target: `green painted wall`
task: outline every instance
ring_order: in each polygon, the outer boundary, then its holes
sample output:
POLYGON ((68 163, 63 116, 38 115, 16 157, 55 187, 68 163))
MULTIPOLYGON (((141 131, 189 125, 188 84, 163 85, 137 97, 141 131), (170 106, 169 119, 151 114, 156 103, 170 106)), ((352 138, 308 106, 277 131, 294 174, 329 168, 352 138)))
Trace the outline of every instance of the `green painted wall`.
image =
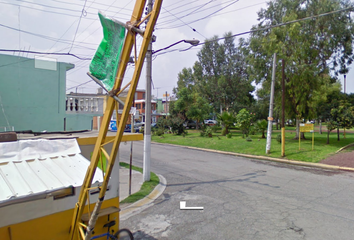
POLYGON ((158 107, 156 109, 157 113, 160 113, 164 111, 164 107, 162 101, 162 99, 155 99, 155 100, 157 103, 156 107, 158 107))
POLYGON ((73 64, 58 62, 54 63, 52 62, 48 64, 53 70, 38 68, 39 62, 29 58, 0 54, 0 128, 9 125, 15 127, 15 131, 31 130, 36 131, 64 131, 64 119, 66 116, 65 105, 66 71, 75 68, 73 64))

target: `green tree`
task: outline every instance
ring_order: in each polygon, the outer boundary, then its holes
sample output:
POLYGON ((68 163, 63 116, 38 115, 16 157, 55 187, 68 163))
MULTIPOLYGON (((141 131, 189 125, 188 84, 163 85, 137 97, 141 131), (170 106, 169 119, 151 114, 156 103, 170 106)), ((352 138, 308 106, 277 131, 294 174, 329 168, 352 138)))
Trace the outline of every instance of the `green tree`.
POLYGON ((246 137, 248 137, 251 124, 252 118, 253 120, 253 115, 250 114, 248 110, 244 109, 243 109, 239 111, 239 112, 236 116, 236 126, 239 127, 242 132, 244 138, 244 135, 246 135, 246 137))
POLYGON ((354 107, 350 105, 347 101, 340 101, 339 105, 335 108, 331 108, 331 117, 332 121, 336 123, 337 133, 337 140, 340 141, 339 127, 340 128, 347 128, 347 129, 352 127, 354 123, 354 107))
POLYGON ((176 95, 177 99, 173 105, 173 112, 171 113, 173 116, 180 115, 186 120, 188 119, 197 121, 197 129, 200 123, 210 114, 211 109, 210 105, 205 98, 201 97, 194 86, 193 79, 193 73, 192 69, 188 68, 184 68, 178 75, 177 87, 173 90, 176 95))
POLYGON ((240 39, 238 45, 236 47, 231 33, 226 33, 224 43, 218 43, 216 35, 212 39, 207 39, 201 50, 197 53, 198 59, 193 68, 195 79, 195 84, 200 95, 206 99, 210 103, 213 108, 214 112, 219 112, 221 108, 227 111, 230 109, 237 110, 249 105, 253 101, 253 97, 251 94, 254 90, 247 73, 247 63, 246 59, 248 52, 246 42, 242 39, 240 39))
MULTIPOLYGON (((320 92, 321 86, 328 86, 331 81, 330 74, 346 73, 348 70, 347 66, 352 63, 353 57, 353 51, 352 47, 353 39, 353 23, 350 14, 352 10, 342 11, 337 13, 315 18, 305 21, 300 21, 280 27, 272 28, 267 27, 281 23, 295 20, 353 6, 353 3, 347 0, 329 0, 315 1, 293 0, 276 0, 268 3, 267 9, 263 9, 258 13, 259 23, 253 30, 268 28, 267 30, 258 31, 254 31, 251 36, 250 43, 251 52, 249 56, 251 77, 261 84, 265 89, 269 89, 271 75, 272 59, 273 54, 277 53, 279 59, 285 59, 286 89, 286 101, 287 111, 289 115, 294 114, 297 119, 308 119, 313 112, 310 107, 316 92, 320 92)), ((281 68, 278 68, 277 75, 276 89, 280 89, 281 68)), ((280 93, 276 98, 276 102, 279 106, 280 100, 280 93)))
POLYGON ((337 124, 335 121, 329 120, 331 121, 327 121, 327 140, 326 144, 329 144, 329 138, 330 132, 336 128, 337 124))

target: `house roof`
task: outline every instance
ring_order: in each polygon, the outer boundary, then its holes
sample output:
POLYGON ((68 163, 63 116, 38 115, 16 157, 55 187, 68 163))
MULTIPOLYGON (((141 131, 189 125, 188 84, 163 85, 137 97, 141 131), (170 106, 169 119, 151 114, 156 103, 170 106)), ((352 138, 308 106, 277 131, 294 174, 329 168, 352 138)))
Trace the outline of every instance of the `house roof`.
MULTIPOLYGON (((0 143, 0 204, 21 198, 25 198, 73 186, 77 187, 82 185, 85 174, 90 162, 80 154, 80 149, 75 139, 58 139, 54 140, 42 139, 34 140, 21 140, 14 142, 4 142, 0 143)), ((102 173, 98 168, 92 183, 98 182, 102 182, 102 173)))

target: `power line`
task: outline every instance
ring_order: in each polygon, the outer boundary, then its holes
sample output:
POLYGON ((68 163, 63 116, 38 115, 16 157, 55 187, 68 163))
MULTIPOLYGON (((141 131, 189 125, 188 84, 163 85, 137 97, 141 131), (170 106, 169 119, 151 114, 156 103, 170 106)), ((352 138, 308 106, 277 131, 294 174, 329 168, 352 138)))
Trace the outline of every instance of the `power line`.
MULTIPOLYGON (((213 17, 222 15, 233 12, 238 11, 252 7, 266 3, 264 0, 263 2, 261 2, 247 6, 240 8, 217 14, 214 14, 213 17)), ((184 18, 193 14, 195 14, 200 13, 205 11, 219 6, 220 5, 215 5, 208 8, 204 8, 203 10, 195 11, 197 10, 192 11, 192 12, 182 16, 179 18, 184 18)), ((158 22, 158 26, 162 26, 173 22, 175 21, 170 19, 162 22, 158 22)), ((197 8, 203 5, 200 5, 195 7, 189 9, 197 8)), ((181 12, 183 13, 188 10, 185 10, 181 12)), ((159 29, 166 29, 164 28, 156 28, 159 29)), ((175 27, 170 27, 173 28, 175 27)), ((160 17, 159 19, 161 19, 160 17)))
POLYGON ((88 81, 83 83, 70 88, 67 88, 66 91, 68 91, 69 90, 77 87, 88 83, 93 81, 91 80, 88 81))
MULTIPOLYGON (((33 9, 34 10, 43 12, 47 13, 51 13, 56 14, 63 15, 71 17, 75 17, 75 18, 78 16, 74 15, 73 15, 61 12, 57 12, 46 10, 45 11, 41 9, 36 8, 23 5, 16 4, 4 2, 0 2, 0 3, 5 4, 16 6, 18 7, 19 6, 23 8, 33 9)), ((93 18, 87 18, 85 19, 96 20, 93 18)))
MULTIPOLYGON (((20 29, 14 28, 6 25, 0 24, 1 27, 7 28, 12 30, 17 31, 31 35, 42 38, 53 41, 64 43, 70 43, 71 41, 72 40, 68 40, 62 39, 63 40, 56 38, 50 37, 43 35, 27 31, 20 29)), ((97 46, 97 44, 93 43, 88 43, 80 42, 87 45, 93 45, 97 46)), ((75 46, 78 46, 92 50, 94 50, 94 49, 78 45, 75 46)))
MULTIPOLYGON (((84 41, 90 36, 92 35, 100 29, 102 28, 100 27, 98 27, 98 28, 86 37, 86 38, 82 41, 78 43, 83 43, 83 41, 84 41)), ((126 9, 124 8, 129 5, 133 0, 129 1, 122 9, 126 9)), ((90 26, 89 26, 83 31, 81 32, 85 32, 90 26)), ((117 14, 121 12, 119 11, 114 15, 113 16, 113 17, 117 14)), ((112 6, 110 6, 104 11, 106 11, 112 6)), ((79 36, 81 35, 80 33, 79 36)))
MULTIPOLYGON (((221 8, 201 18, 194 20, 190 22, 187 23, 190 24, 191 24, 205 19, 210 17, 215 14, 232 5, 238 2, 239 2, 239 0, 235 0, 233 1, 229 4, 224 7, 221 8)), ((169 29, 174 28, 181 27, 184 25, 177 25, 167 28, 159 28, 162 29, 169 29)))
MULTIPOLYGON (((325 16, 330 15, 341 12, 350 10, 353 11, 354 11, 354 7, 349 7, 347 8, 341 9, 329 12, 311 16, 282 23, 266 27, 252 30, 240 33, 234 34, 230 36, 226 37, 221 37, 216 39, 210 40, 200 43, 197 45, 195 46, 203 45, 210 42, 214 42, 228 38, 233 37, 235 37, 252 33, 262 31, 268 30, 274 28, 283 26, 298 22, 309 20, 313 20, 313 19, 325 16)), ((168 50, 167 52, 163 52, 156 55, 155 58, 159 55, 165 54, 171 52, 179 50, 180 49, 174 49, 172 50, 168 50)), ((158 51, 160 50, 155 50, 158 51)))
MULTIPOLYGON (((201 8, 210 3, 211 2, 216 1, 214 0, 210 0, 209 2, 194 6, 186 9, 182 9, 182 10, 174 14, 176 14, 176 15, 181 13, 185 13, 190 10, 194 10, 192 12, 196 11, 201 8)), ((187 4, 182 5, 179 7, 177 8, 183 7, 186 6, 191 6, 192 3, 197 1, 192 1, 194 2, 190 2, 187 4)), ((168 16, 163 16, 158 19, 160 20, 165 19, 170 17, 168 16)), ((168 20, 166 20, 163 22, 162 23, 174 21, 170 19, 168 20)), ((212 6, 212 8, 218 6, 220 5, 214 5, 216 6, 212 6)), ((168 9, 171 11, 175 10, 176 8, 174 9, 168 9)), ((180 18, 187 16, 185 15, 180 18)), ((189 12, 187 15, 190 14, 189 12)))
POLYGON ((33 51, 21 50, 11 49, 0 49, 0 52, 13 52, 30 53, 36 54, 51 55, 64 55, 71 56, 77 58, 81 60, 91 60, 91 58, 83 58, 71 53, 58 53, 60 52, 56 53, 55 52, 51 53, 43 52, 33 51))
POLYGON ((164 8, 164 9, 176 18, 183 23, 185 24, 183 25, 186 25, 190 28, 195 32, 196 32, 202 36, 202 37, 207 38, 204 36, 194 28, 190 26, 190 25, 186 23, 181 19, 176 16, 172 13, 168 11, 168 10, 164 8))
POLYGON ((75 41, 76 35, 77 33, 81 22, 82 16, 85 16, 85 18, 87 14, 85 10, 86 2, 86 0, 85 0, 84 5, 82 9, 78 24, 77 28, 76 29, 72 43, 70 48, 68 52, 70 52, 72 48, 75 41))

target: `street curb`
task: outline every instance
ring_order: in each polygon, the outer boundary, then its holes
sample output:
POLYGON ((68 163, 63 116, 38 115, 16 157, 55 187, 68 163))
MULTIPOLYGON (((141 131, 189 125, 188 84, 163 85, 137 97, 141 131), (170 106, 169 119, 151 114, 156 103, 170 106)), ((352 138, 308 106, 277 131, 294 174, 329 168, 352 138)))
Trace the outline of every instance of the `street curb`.
POLYGON ((351 143, 341 148, 334 153, 338 153, 341 152, 341 151, 353 146, 354 146, 354 143, 351 143))
POLYGON ((344 167, 333 165, 318 163, 304 162, 300 161, 283 159, 264 156, 245 154, 229 152, 217 150, 194 147, 164 143, 159 143, 155 142, 153 143, 161 144, 165 144, 173 146, 184 147, 190 149, 198 150, 202 151, 218 153, 228 155, 238 156, 243 157, 261 160, 271 161, 276 162, 289 164, 294 165, 304 166, 311 167, 315 167, 325 169, 338 170, 353 171, 354 173, 354 168, 346 167, 344 167))
POLYGON ((166 180, 162 175, 156 174, 159 178, 159 183, 149 195, 142 199, 120 210, 120 220, 125 220, 134 215, 153 205, 153 201, 159 197, 164 191, 168 182, 166 180))

